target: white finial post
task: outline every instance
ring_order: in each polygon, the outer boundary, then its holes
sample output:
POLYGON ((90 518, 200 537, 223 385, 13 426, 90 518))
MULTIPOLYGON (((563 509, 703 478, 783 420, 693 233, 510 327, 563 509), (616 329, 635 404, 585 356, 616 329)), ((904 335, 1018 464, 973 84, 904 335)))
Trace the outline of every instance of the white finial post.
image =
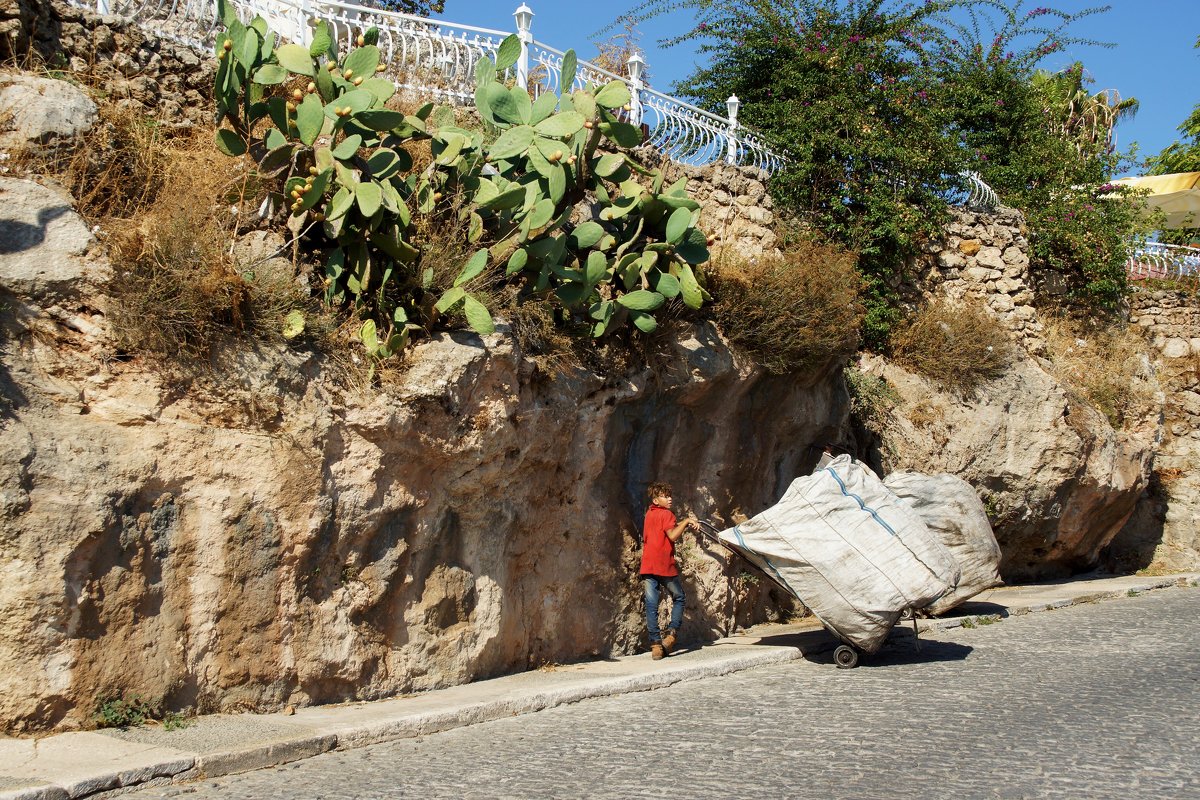
POLYGON ((96 10, 99 15, 108 15, 110 12, 110 0, 97 0, 96 10))
POLYGON ((528 89, 529 63, 529 52, 530 46, 533 42, 533 36, 531 30, 534 12, 523 2, 520 7, 513 12, 517 27, 517 34, 521 44, 521 52, 516 65, 517 69, 516 80, 517 85, 524 89, 528 89))
POLYGON ((734 166, 738 160, 738 143, 737 130, 738 126, 737 117, 740 106, 740 102, 736 95, 731 95, 727 100, 727 108, 729 123, 726 162, 734 166))
POLYGON ((644 84, 642 78, 645 73, 645 60, 636 53, 627 60, 629 78, 628 85, 631 94, 630 117, 630 123, 636 126, 641 126, 643 111, 640 96, 644 84))

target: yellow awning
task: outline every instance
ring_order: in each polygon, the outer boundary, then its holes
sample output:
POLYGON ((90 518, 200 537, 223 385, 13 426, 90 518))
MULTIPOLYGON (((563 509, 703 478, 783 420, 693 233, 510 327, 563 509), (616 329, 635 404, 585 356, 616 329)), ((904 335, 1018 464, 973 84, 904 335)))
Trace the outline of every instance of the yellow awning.
POLYGON ((1113 181, 1114 184, 1147 190, 1151 193, 1143 199, 1149 208, 1162 210, 1166 215, 1165 228, 1200 228, 1200 172, 1189 172, 1155 176, 1147 176, 1127 178, 1113 181))

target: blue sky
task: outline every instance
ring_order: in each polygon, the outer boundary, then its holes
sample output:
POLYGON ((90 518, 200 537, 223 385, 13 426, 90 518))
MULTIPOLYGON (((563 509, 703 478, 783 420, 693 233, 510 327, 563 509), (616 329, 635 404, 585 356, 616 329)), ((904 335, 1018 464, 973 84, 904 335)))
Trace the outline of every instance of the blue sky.
MULTIPOLYGON (((1054 71, 1081 59, 1095 80, 1092 90, 1114 88, 1124 97, 1136 97, 1141 104, 1137 117, 1118 126, 1118 139, 1122 149, 1137 141, 1140 156, 1155 154, 1178 137, 1177 127, 1200 100, 1200 51, 1193 47, 1200 32, 1200 0, 1112 0, 1110 12, 1085 18, 1070 29, 1074 36, 1115 43, 1113 48, 1077 47, 1047 59, 1041 66, 1054 71)), ((635 4, 635 0, 590 3, 543 0, 525 0, 535 13, 533 31, 536 39, 560 49, 574 48, 586 59, 596 52, 587 37, 635 4)), ((689 73, 695 61, 695 53, 683 47, 662 49, 656 40, 692 26, 693 20, 685 14, 677 13, 642 26, 643 40, 655 87, 665 92, 673 81, 689 73)), ((521 0, 446 0, 445 20, 500 30, 515 30, 512 14, 521 0)), ((1098 3, 1072 1, 1046 4, 1071 13, 1098 3)))

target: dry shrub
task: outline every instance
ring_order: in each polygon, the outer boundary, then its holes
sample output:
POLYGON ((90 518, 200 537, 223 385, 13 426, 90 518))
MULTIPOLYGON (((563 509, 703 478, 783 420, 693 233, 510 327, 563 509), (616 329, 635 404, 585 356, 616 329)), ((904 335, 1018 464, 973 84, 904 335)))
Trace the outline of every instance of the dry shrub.
POLYGON ((1145 340, 1124 323, 1086 318, 1050 317, 1045 322, 1045 337, 1054 374, 1073 394, 1101 411, 1115 428, 1123 426, 1126 421, 1136 417, 1153 402, 1154 388, 1145 377, 1147 365, 1147 350, 1145 340))
POLYGON ((281 338, 284 318, 292 309, 302 309, 313 322, 305 327, 311 341, 331 327, 315 300, 287 274, 235 262, 230 252, 238 218, 230 210, 257 192, 253 176, 243 160, 224 157, 211 143, 211 129, 163 148, 163 187, 152 203, 139 209, 132 220, 108 226, 107 242, 114 271, 112 325, 119 345, 127 351, 193 359, 207 359, 219 342, 246 334, 268 340, 281 338))
MULTIPOLYGON (((23 171, 53 175, 77 199, 77 211, 88 221, 94 223, 109 217, 131 217, 140 209, 154 202, 165 187, 171 159, 171 148, 181 142, 172 140, 174 135, 134 108, 101 101, 98 105, 99 119, 95 127, 74 146, 25 150, 17 156, 17 167, 23 171)), ((187 142, 193 134, 187 134, 182 141, 187 142)))
POLYGON ((1011 361, 1012 345, 997 320, 981 308, 971 304, 951 305, 943 301, 934 301, 917 312, 894 333, 891 341, 895 360, 903 366, 930 379, 944 389, 966 394, 973 392, 982 383, 1000 376, 1011 361))
POLYGON ((226 335, 244 332, 250 320, 250 289, 225 253, 226 237, 203 213, 174 216, 150 216, 137 229, 125 231, 110 238, 110 254, 114 267, 113 291, 115 302, 111 318, 114 333, 122 350, 206 358, 217 340, 226 335))
POLYGON ((708 267, 714 299, 713 312, 725 336, 769 371, 777 374, 810 372, 855 352, 863 309, 859 299, 862 280, 855 268, 856 257, 850 252, 807 239, 798 239, 781 255, 746 259, 723 253, 708 267))

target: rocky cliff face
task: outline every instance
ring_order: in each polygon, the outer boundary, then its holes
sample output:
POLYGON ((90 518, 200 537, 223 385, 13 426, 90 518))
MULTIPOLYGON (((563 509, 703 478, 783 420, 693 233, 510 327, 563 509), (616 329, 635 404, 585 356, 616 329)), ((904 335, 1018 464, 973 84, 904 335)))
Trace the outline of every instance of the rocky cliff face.
MULTIPOLYGON (((919 280, 907 289, 909 294, 987 308, 1014 343, 1014 359, 1004 375, 965 397, 941 390, 929 381, 879 357, 865 356, 859 366, 866 372, 884 379, 896 395, 879 435, 877 462, 884 472, 901 469, 950 473, 971 482, 986 503, 1003 556, 1000 573, 1009 581, 1062 576, 1097 567, 1106 548, 1128 520, 1147 481, 1162 431, 1161 409, 1152 403, 1118 429, 1054 375, 1045 356, 1047 346, 1029 275, 1028 246, 1020 213, 1002 208, 994 214, 958 211, 943 241, 932 244, 928 258, 915 266, 919 280)), ((1157 387, 1157 378, 1148 364, 1136 379, 1157 387)))
POLYGON ((1017 359, 1001 378, 991 382, 974 397, 964 398, 940 391, 926 380, 884 360, 866 356, 861 365, 864 371, 883 377, 899 397, 882 435, 881 460, 885 473, 900 469, 949 473, 969 481, 984 498, 1002 554, 1001 575, 1008 581, 1064 576, 1096 567, 1102 553, 1128 519, 1147 480, 1159 426, 1155 417, 1116 432, 1100 412, 1073 399, 1068 390, 1033 359, 1017 359))
MULTIPOLYGON (((507 336, 442 335, 416 348, 401 379, 381 390, 349 387, 318 355, 274 346, 229 344, 210 377, 185 382, 114 348, 106 316, 111 269, 67 195, 30 181, 2 178, 0 241, 0 616, 0 730, 24 732, 85 726, 98 697, 134 693, 170 708, 231 711, 394 695, 583 657, 634 652, 642 635, 637 539, 648 480, 673 481, 678 500, 700 515, 725 520, 763 510, 816 461, 818 444, 847 440, 847 396, 838 370, 800 377, 768 377, 734 354, 710 325, 687 326, 665 341, 653 368, 547 375, 507 336)), ((886 378, 897 398, 882 430, 876 467, 951 473, 967 479, 985 499, 1003 552, 1006 579, 1060 574, 1090 567, 1129 516, 1143 487, 1161 428, 1154 413, 1116 430, 1048 372, 1019 216, 961 213, 920 265, 911 298, 981 302, 1011 334, 1020 354, 1008 374, 964 399, 880 359, 866 358, 861 368, 886 378)), ((65 47, 69 58, 97 57, 117 96, 147 110, 185 120, 205 79, 184 51, 142 37, 119 20, 72 12, 28 14, 42 4, 21 0, 0 8, 0 31, 18 19, 26 46, 65 47), (181 72, 182 84, 127 81, 181 72)), ((789 604, 718 555, 690 542, 681 549, 689 601, 684 640, 710 638, 739 624, 785 612, 789 604)), ((774 248, 773 208, 760 175, 721 166, 706 172, 686 169, 712 230, 744 254, 774 248)), ((1159 477, 1183 480, 1194 436, 1186 414, 1172 418, 1175 448, 1159 477)), ((1187 504, 1195 488, 1180 481, 1172 491, 1171 539, 1189 553, 1187 504)), ((1163 329, 1163 363, 1185 369, 1196 352, 1195 339, 1163 329)), ((1194 378, 1172 396, 1186 413, 1194 397, 1194 378)), ((1151 526, 1138 546, 1156 547, 1151 526)))
POLYGON ((1166 394, 1163 440, 1159 446, 1150 483, 1139 502, 1136 513, 1110 549, 1110 561, 1113 569, 1189 570, 1200 566, 1200 443, 1200 304, 1195 293, 1145 289, 1134 292, 1131 301, 1131 321, 1144 332, 1156 357, 1157 368, 1166 394))
MULTIPOLYGON (((228 354, 237 371, 183 390, 137 360, 120 360, 108 341, 101 284, 109 266, 88 251, 88 233, 68 211, 45 229, 45 242, 4 247, 3 421, 0 425, 0 614, 0 721, 11 731, 81 726, 101 693, 135 692, 174 707, 232 710, 393 695, 596 654, 629 653, 637 648, 643 627, 636 570, 643 487, 652 479, 674 481, 679 499, 705 517, 764 507, 817 458, 810 444, 839 438, 847 403, 836 374, 807 383, 765 377, 739 361, 709 326, 698 326, 672 343, 659 368, 605 377, 579 370, 556 378, 539 373, 506 336, 445 335, 418 347, 399 386, 355 393, 337 386, 314 356, 267 347, 228 354)), ((690 604, 684 639, 708 638, 726 630, 733 618, 763 618, 765 602, 694 544, 684 550, 690 604)), ((0 190, 29 192, 30 218, 70 200, 9 180, 0 190)))

